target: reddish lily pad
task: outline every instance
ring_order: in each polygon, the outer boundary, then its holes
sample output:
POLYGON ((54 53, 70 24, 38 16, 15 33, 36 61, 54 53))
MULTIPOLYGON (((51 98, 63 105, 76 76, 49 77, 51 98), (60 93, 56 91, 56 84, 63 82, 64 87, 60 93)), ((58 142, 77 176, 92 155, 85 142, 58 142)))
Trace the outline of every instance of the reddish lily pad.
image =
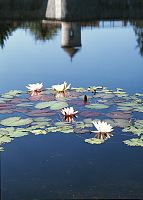
POLYGON ((14 112, 27 113, 29 110, 30 109, 13 109, 14 112))
POLYGON ((130 113, 120 112, 111 112, 106 115, 107 116, 114 119, 130 119, 131 118, 131 114, 130 113))
POLYGON ((79 113, 80 116, 88 118, 89 117, 96 117, 102 114, 98 112, 88 111, 83 111, 79 113))
POLYGON ((74 101, 69 101, 68 103, 73 105, 82 106, 90 104, 88 103, 90 102, 85 102, 81 100, 72 100, 74 101))
POLYGON ((55 112, 50 112, 52 111, 49 112, 48 110, 45 109, 41 110, 33 110, 25 114, 32 117, 36 116, 39 117, 52 116, 56 114, 55 112))
POLYGON ((37 96, 30 96, 28 99, 31 101, 50 101, 55 100, 55 97, 52 95, 41 95, 41 94, 37 96))
POLYGON ((9 109, 6 110, 2 109, 1 111, 0 109, 0 114, 9 114, 13 113, 13 111, 9 109))

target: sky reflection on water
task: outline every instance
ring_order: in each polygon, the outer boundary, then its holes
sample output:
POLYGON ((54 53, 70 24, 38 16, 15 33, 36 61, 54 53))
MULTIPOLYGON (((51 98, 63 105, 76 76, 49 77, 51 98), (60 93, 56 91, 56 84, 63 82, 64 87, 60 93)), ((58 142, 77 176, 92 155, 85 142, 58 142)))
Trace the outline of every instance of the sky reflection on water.
POLYGON ((21 28, 14 31, 7 41, 5 43, 5 48, 0 49, 1 61, 1 66, 0 81, 2 86, 1 88, 1 92, 10 90, 11 89, 20 89, 24 90, 27 83, 43 82, 45 87, 49 87, 53 84, 62 82, 66 80, 74 86, 80 86, 87 87, 91 85, 104 85, 111 88, 122 87, 129 92, 141 92, 142 88, 141 85, 143 84, 142 75, 143 58, 141 56, 137 47, 136 37, 132 26, 126 27, 104 28, 91 27, 93 28, 82 28, 81 37, 82 47, 72 59, 70 57, 61 47, 61 32, 59 29, 51 40, 41 41, 36 40, 29 30, 25 30, 21 28))

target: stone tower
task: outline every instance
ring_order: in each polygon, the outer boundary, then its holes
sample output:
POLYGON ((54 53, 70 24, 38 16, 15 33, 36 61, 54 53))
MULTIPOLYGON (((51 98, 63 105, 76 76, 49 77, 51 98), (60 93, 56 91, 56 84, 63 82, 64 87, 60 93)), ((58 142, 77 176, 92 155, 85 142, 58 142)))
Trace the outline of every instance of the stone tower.
POLYGON ((71 58, 71 60, 74 56, 79 50, 81 46, 81 27, 80 23, 74 22, 62 22, 62 31, 61 35, 62 33, 61 40, 61 46, 68 54, 71 58))
POLYGON ((61 46, 64 47, 80 47, 81 45, 81 27, 80 23, 74 22, 62 22, 62 31, 61 46))
POLYGON ((52 19, 61 20, 62 18, 63 3, 63 1, 61 0, 48 0, 48 2, 46 12, 46 18, 48 19, 52 19))

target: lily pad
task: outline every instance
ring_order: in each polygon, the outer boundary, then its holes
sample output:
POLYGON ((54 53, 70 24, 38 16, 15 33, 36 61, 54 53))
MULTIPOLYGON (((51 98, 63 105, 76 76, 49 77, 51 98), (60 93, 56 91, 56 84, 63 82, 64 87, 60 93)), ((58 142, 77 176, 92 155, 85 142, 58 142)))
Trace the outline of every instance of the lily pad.
POLYGON ((4 150, 4 148, 2 147, 0 147, 0 152, 3 152, 4 150))
POLYGON ((30 132, 36 134, 34 135, 39 135, 44 134, 44 135, 48 133, 44 130, 39 129, 37 130, 33 130, 30 132))
POLYGON ((4 135, 1 137, 0 138, 0 145, 4 143, 8 143, 12 141, 13 139, 8 136, 4 135))
POLYGON ((51 105, 50 109, 53 110, 59 110, 63 108, 68 107, 68 104, 65 102, 56 102, 55 104, 51 105))
POLYGON ((143 139, 139 138, 131 138, 133 139, 123 141, 125 145, 126 144, 129 146, 134 146, 132 147, 138 146, 143 147, 143 139))
POLYGON ((111 113, 105 114, 109 117, 115 119, 130 119, 131 118, 131 114, 130 113, 120 112, 109 112, 111 113))
POLYGON ((88 138, 90 139, 85 139, 85 142, 91 144, 101 144, 105 141, 100 139, 94 138, 88 138))
POLYGON ((84 106, 87 108, 94 109, 105 109, 109 108, 109 106, 104 104, 100 104, 96 103, 98 104, 92 104, 84 106))
POLYGON ((50 101, 48 102, 44 102, 36 104, 35 108, 40 109, 48 108, 49 107, 55 104, 56 103, 58 102, 56 101, 50 101))
POLYGON ((20 103, 22 104, 18 104, 15 106, 22 107, 30 107, 34 105, 31 103, 20 103))
POLYGON ((31 118, 27 118, 23 119, 20 117, 10 117, 5 119, 4 119, 0 121, 0 124, 4 126, 22 126, 27 125, 32 123, 33 121, 31 118))
POLYGON ((141 136, 139 135, 143 134, 143 128, 138 128, 134 126, 129 126, 131 127, 127 127, 121 131, 126 132, 130 132, 136 135, 141 136))
POLYGON ((143 112, 143 105, 141 106, 136 106, 134 110, 134 111, 139 112, 143 112))
POLYGON ((14 112, 11 110, 5 109, 7 110, 0 110, 0 114, 10 114, 14 112))
POLYGON ((79 113, 80 116, 88 118, 89 117, 96 117, 100 115, 101 115, 101 113, 92 111, 83 111, 79 113))
POLYGON ((25 114, 31 117, 37 116, 41 117, 48 116, 52 116, 56 114, 57 113, 44 109, 40 110, 33 110, 29 112, 28 112, 25 114))

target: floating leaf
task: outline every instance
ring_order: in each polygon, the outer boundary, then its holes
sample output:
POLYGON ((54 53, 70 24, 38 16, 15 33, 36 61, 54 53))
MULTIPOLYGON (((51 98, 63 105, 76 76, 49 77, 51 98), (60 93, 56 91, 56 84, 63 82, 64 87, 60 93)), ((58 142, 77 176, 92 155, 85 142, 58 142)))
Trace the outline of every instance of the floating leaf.
POLYGON ((117 107, 117 110, 126 111, 130 111, 134 108, 130 107, 123 106, 121 107, 117 107))
POLYGON ((87 108, 94 109, 104 109, 109 108, 109 106, 104 104, 92 104, 84 106, 87 108))
POLYGON ((48 102, 38 103, 35 107, 39 109, 42 109, 50 107, 51 110, 58 110, 68 106, 69 105, 65 102, 58 101, 60 102, 56 101, 52 101, 48 102))
POLYGON ((4 119, 0 121, 0 124, 4 126, 21 126, 30 124, 34 121, 30 118, 27 118, 23 119, 20 117, 11 117, 4 119))
POLYGON ((37 117, 32 119, 36 122, 43 122, 50 121, 52 119, 45 117, 37 117))
POLYGON ((115 119, 130 119, 131 118, 131 114, 130 113, 118 112, 111 112, 107 114, 105 114, 109 117, 115 119))
POLYGON ((0 147, 0 152, 3 152, 4 150, 4 148, 2 147, 0 147))
POLYGON ((56 103, 58 102, 56 101, 50 101, 48 102, 44 102, 36 104, 35 108, 40 109, 48 108, 49 107, 55 104, 56 103))
POLYGON ((30 107, 34 105, 31 103, 20 103, 22 104, 18 104, 15 106, 22 107, 30 107))
POLYGON ((36 135, 44 134, 44 135, 48 133, 44 130, 39 129, 37 130, 32 130, 31 133, 34 133, 36 135))
POLYGON ((115 124, 117 127, 124 128, 130 126, 129 120, 125 119, 114 119, 115 124))
POLYGON ((31 126, 36 125, 40 127, 46 126, 50 126, 51 124, 49 122, 43 121, 45 122, 41 121, 39 122, 38 120, 38 122, 34 122, 30 125, 33 125, 31 126))
POLYGON ((143 139, 139 138, 131 138, 133 139, 123 141, 125 145, 126 144, 129 146, 138 146, 143 147, 143 139))
POLYGON ((88 138, 90 139, 85 139, 85 142, 91 144, 101 144, 105 141, 104 140, 95 138, 88 138))
POLYGON ((89 124, 91 123, 91 125, 93 120, 90 118, 86 118, 88 119, 84 119, 83 122, 89 124))
POLYGON ((143 134, 143 129, 141 128, 137 128, 134 126, 129 126, 131 127, 127 127, 121 131, 126 132, 132 132, 134 134, 138 135, 138 136, 142 134, 143 134))
POLYGON ((137 96, 141 96, 142 98, 143 94, 143 93, 138 93, 134 94, 137 96))
POLYGON ((10 137, 22 137, 28 135, 28 132, 24 131, 20 129, 16 129, 16 130, 10 133, 9 134, 10 137))
POLYGON ((89 130, 87 129, 83 129, 75 128, 74 131, 74 133, 78 134, 82 134, 89 133, 89 130))
POLYGON ((100 115, 101 115, 101 113, 92 111, 83 111, 79 113, 80 116, 85 117, 96 117, 100 115))
POLYGON ((141 106, 136 106, 134 110, 134 111, 139 112, 143 112, 143 105, 141 106))
POLYGON ((119 103, 118 106, 125 107, 123 106, 128 107, 132 107, 132 108, 136 106, 138 104, 135 102, 122 102, 124 103, 119 103))
POLYGON ((8 109, 4 110, 0 110, 0 114, 10 114, 14 112, 11 110, 6 110, 8 109))
POLYGON ((50 111, 49 113, 49 110, 43 109, 41 110, 33 110, 29 112, 28 112, 25 114, 32 117, 37 116, 41 117, 46 116, 52 116, 56 114, 57 113, 50 111))
POLYGON ((68 104, 65 102, 56 102, 55 104, 51 105, 50 109, 53 110, 59 110, 63 108, 68 107, 68 104))
POLYGON ((4 135, 5 136, 0 137, 0 145, 4 143, 8 143, 12 141, 13 139, 8 136, 4 135))

